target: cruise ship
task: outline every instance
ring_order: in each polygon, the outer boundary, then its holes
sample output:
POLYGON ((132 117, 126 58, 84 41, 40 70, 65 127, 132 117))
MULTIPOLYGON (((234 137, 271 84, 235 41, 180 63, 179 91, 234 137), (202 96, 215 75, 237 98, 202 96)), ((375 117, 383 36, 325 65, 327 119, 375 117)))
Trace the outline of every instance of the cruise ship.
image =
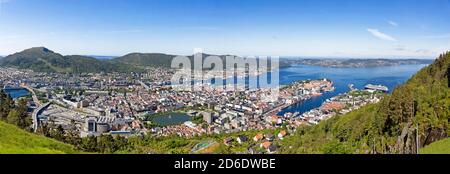
POLYGON ((388 87, 381 85, 377 85, 369 84, 365 86, 365 89, 368 90, 378 91, 387 92, 385 93, 389 92, 389 91, 388 87))

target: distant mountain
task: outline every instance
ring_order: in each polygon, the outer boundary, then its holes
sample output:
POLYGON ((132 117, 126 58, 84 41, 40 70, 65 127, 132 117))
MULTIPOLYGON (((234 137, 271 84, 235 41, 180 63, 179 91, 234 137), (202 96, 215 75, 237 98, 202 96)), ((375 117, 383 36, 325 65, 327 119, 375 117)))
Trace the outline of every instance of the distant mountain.
POLYGON ((3 66, 14 67, 22 69, 30 69, 39 72, 51 72, 74 73, 108 72, 120 72, 143 71, 141 70, 129 65, 121 63, 109 61, 99 60, 95 58, 86 56, 77 56, 79 55, 66 56, 56 53, 44 47, 35 47, 7 56, 0 60, 0 65, 3 66))
MULTIPOLYGON (((449 123, 450 119, 450 51, 438 57, 435 62, 420 71, 404 84, 396 88, 391 95, 386 96, 380 103, 376 104, 368 105, 345 115, 339 115, 322 122, 315 126, 305 127, 301 127, 297 129, 297 133, 288 140, 283 145, 282 153, 358 153, 390 154, 392 153, 409 154, 418 152, 417 147, 422 148, 427 146, 434 142, 450 137, 449 123)), ((449 146, 448 141, 436 146, 449 146)))
MULTIPOLYGON (((40 72, 55 72, 78 73, 105 72, 143 72, 146 67, 157 67, 170 68, 173 59, 176 55, 157 53, 131 53, 121 57, 103 56, 82 56, 78 55, 64 56, 54 52, 44 47, 35 47, 5 57, 0 59, 0 66, 14 67, 24 69, 31 69, 40 72)), ((366 67, 389 66, 411 64, 430 64, 434 60, 408 59, 283 59, 279 62, 280 68, 287 67, 296 64, 300 64, 333 67, 366 67)), ((225 59, 227 55, 217 55, 222 59, 224 67, 226 64, 225 59)), ((203 59, 209 56, 213 56, 210 54, 202 54, 203 59)), ((187 56, 193 63, 194 55, 187 56)))
POLYGON ((353 68, 370 67, 391 66, 402 65, 425 64, 430 64, 435 60, 427 59, 282 59, 281 64, 286 65, 300 64, 304 65, 321 66, 327 67, 346 68, 353 68))
POLYGON ((118 57, 116 56, 105 56, 91 55, 86 55, 84 56, 91 57, 101 60, 111 60, 118 57))
MULTIPOLYGON (((0 66, 14 67, 22 69, 29 69, 40 72, 86 73, 95 72, 143 72, 146 67, 157 67, 170 68, 173 59, 176 55, 163 54, 157 53, 133 53, 120 57, 98 56, 93 57, 89 56, 74 55, 66 56, 56 53, 44 47, 35 47, 7 56, 0 60, 0 66)), ((203 60, 211 54, 202 54, 203 60)), ((193 62, 194 55, 190 56, 186 56, 193 62)), ((223 60, 225 59, 226 55, 220 55, 219 57, 223 60)))
POLYGON ((114 62, 118 62, 132 65, 141 66, 146 66, 165 67, 170 67, 173 58, 177 56, 173 55, 170 55, 157 53, 132 53, 124 56, 113 59, 114 62))
MULTIPOLYGON (((113 59, 113 61, 138 66, 148 66, 161 67, 170 68, 173 58, 177 56, 177 55, 164 54, 160 53, 132 53, 124 56, 113 59)), ((185 56, 188 57, 193 63, 194 57, 195 55, 200 56, 204 59, 203 60, 210 56, 219 56, 222 60, 225 66, 225 61, 224 61, 227 55, 214 55, 201 53, 202 54, 203 55, 198 55, 201 54, 199 53, 194 55, 189 56, 185 56)))

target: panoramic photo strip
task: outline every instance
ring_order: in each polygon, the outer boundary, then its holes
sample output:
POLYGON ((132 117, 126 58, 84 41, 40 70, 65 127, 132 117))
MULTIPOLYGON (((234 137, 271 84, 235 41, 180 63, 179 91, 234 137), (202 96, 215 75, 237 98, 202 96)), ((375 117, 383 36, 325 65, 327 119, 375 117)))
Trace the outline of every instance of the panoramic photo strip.
POLYGON ((426 154, 450 154, 449 124, 450 112, 450 0, 186 0, 0 0, 0 155, 3 161, 18 157, 21 153, 39 161, 49 154, 74 154, 57 158, 77 158, 91 160, 105 158, 121 160, 143 158, 156 167, 171 169, 196 169, 203 171, 218 169, 273 169, 288 167, 287 163, 314 158, 347 158, 336 154, 359 154, 363 158, 388 155, 420 157, 426 154))

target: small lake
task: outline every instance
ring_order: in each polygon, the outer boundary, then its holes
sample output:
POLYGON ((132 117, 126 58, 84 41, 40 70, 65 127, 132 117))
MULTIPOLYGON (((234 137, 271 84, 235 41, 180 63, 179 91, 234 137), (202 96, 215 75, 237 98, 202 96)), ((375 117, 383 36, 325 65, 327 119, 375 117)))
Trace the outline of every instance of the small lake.
POLYGON ((152 117, 151 121, 155 122, 156 123, 161 126, 166 126, 183 124, 184 122, 192 120, 190 119, 192 118, 188 115, 184 113, 167 113, 165 114, 159 115, 152 117))
POLYGON ((30 92, 27 90, 23 88, 17 88, 12 89, 4 89, 4 91, 8 94, 14 99, 21 98, 19 97, 24 97, 30 95, 30 92))

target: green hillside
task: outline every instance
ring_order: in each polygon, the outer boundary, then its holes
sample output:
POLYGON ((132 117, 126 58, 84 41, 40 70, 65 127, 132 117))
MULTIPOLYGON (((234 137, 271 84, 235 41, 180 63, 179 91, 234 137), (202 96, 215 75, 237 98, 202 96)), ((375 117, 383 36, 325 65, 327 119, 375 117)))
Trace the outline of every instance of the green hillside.
POLYGON ((129 65, 118 62, 114 62, 107 60, 99 60, 91 57, 83 56, 64 56, 60 54, 54 52, 46 48, 42 47, 35 47, 5 57, 0 60, 0 65, 4 66, 20 68, 21 69, 29 69, 40 72, 50 72, 73 73, 110 72, 139 72, 144 70, 129 65))
MULTIPOLYGON (((132 53, 127 55, 113 59, 113 61, 136 66, 145 66, 160 67, 171 68, 172 61, 175 56, 176 58, 176 55, 172 55, 157 53, 132 53)), ((225 60, 227 55, 219 55, 203 54, 199 54, 188 56, 185 57, 189 58, 193 63, 194 57, 195 56, 201 56, 204 61, 207 57, 212 56, 219 56, 222 60, 225 67, 225 60)))
POLYGON ((321 123, 316 126, 307 126, 299 128, 295 135, 287 139, 283 146, 282 153, 396 153, 417 153, 417 141, 420 148, 439 140, 446 138, 450 135, 449 127, 450 111, 450 84, 449 80, 450 66, 450 52, 439 57, 434 63, 420 71, 410 79, 407 83, 396 88, 392 94, 384 98, 380 103, 367 106, 343 116, 337 116, 321 123))
MULTIPOLYGON (((30 69, 39 72, 49 72, 72 73, 82 73, 113 72, 144 72, 145 67, 159 67, 170 68, 173 59, 177 55, 172 55, 156 53, 133 53, 120 57, 109 60, 100 60, 92 57, 75 55, 67 56, 61 55, 43 47, 34 47, 5 57, 0 59, 0 66, 13 67, 21 69, 30 69)), ((203 59, 209 56, 209 54, 202 54, 203 59)), ((186 56, 192 61, 194 56, 186 56)), ((220 58, 225 59, 224 54, 220 58)))
POLYGON ((52 139, 30 133, 23 130, 14 126, 0 121, 0 154, 65 154, 80 153, 75 150, 73 146, 62 143, 52 139))
MULTIPOLYGON (((79 73, 118 72, 145 72, 145 67, 156 67, 171 68, 172 60, 176 55, 163 54, 159 53, 132 53, 124 56, 111 59, 97 59, 93 57, 76 55, 64 56, 54 52, 44 47, 34 47, 5 57, 0 59, 0 66, 13 67, 21 69, 29 69, 39 72, 79 73)), ((217 55, 222 59, 225 68, 225 59, 227 55, 217 55)), ((209 54, 201 54, 203 60, 210 56, 216 56, 209 54)), ((191 54, 188 58, 193 62, 195 56, 191 54)), ((281 62, 280 67, 287 66, 281 62)))
POLYGON ((171 65, 172 59, 176 56, 172 55, 163 54, 155 53, 132 53, 124 56, 113 59, 113 61, 132 65, 139 66, 145 66, 164 67, 170 67, 171 65))
POLYGON ((450 138, 448 138, 443 140, 435 142, 427 146, 420 150, 420 153, 423 154, 450 154, 450 138))

